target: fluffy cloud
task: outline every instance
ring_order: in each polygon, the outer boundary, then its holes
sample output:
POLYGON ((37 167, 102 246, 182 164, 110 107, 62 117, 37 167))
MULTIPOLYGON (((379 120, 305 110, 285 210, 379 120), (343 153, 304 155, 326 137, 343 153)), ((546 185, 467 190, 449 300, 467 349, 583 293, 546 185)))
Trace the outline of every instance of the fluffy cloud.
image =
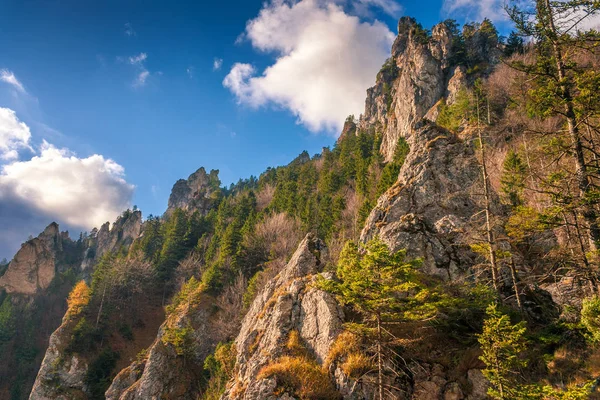
MULTIPOLYGON (((327 130, 338 133, 346 117, 350 114, 359 115, 364 109, 364 101, 367 88, 374 84, 376 73, 389 55, 391 45, 395 36, 385 25, 379 22, 363 22, 357 17, 346 13, 342 5, 332 2, 313 0, 288 1, 274 0, 262 9, 257 17, 247 23, 245 36, 257 50, 274 53, 277 57, 273 65, 260 72, 248 63, 235 63, 223 83, 236 97, 238 102, 255 108, 271 104, 288 109, 296 115, 299 121, 313 131, 327 130)), ((364 0, 363 4, 392 4, 387 0, 364 0)))
POLYGON ((5 160, 13 160, 18 158, 18 150, 23 149, 28 149, 32 150, 30 146, 31 133, 29 127, 18 119, 14 111, 10 109, 0 107, 0 159, 5 160))
POLYGON ((13 72, 10 71, 6 69, 1 69, 0 72, 0 80, 12 86, 20 92, 23 93, 27 93, 24 87, 21 82, 17 79, 13 72))
MULTIPOLYGON (((130 206, 134 187, 124 179, 124 168, 114 161, 97 154, 81 159, 67 149, 60 149, 44 141, 40 149, 39 154, 26 161, 13 161, 2 166, 0 170, 0 218, 2 225, 0 232, 0 257, 10 257, 29 234, 37 235, 49 222, 54 220, 64 225, 80 229, 88 230, 107 221, 113 221, 122 211, 130 206)), ((17 128, 29 133, 29 128, 23 123, 17 120, 17 128)), ((10 110, 9 114, 14 117, 14 112, 10 110)))

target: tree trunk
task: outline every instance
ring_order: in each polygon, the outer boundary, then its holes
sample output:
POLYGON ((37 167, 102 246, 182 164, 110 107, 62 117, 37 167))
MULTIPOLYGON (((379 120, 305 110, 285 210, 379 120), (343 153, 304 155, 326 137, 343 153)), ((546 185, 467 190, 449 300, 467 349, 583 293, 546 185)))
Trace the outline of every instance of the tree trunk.
POLYGON ((513 286, 514 290, 518 307, 522 311, 523 309, 519 290, 517 280, 517 276, 516 267, 513 256, 511 256, 510 264, 511 278, 512 276, 513 286))
POLYGON ((383 400, 383 372, 382 351, 382 340, 381 321, 381 317, 379 313, 377 313, 377 347, 378 369, 378 384, 379 400, 383 400))
POLYGON ((556 66, 560 85, 560 96, 564 103, 564 112, 567 119, 568 128, 575 156, 576 177, 578 185, 580 200, 583 202, 581 214, 588 226, 588 239, 591 252, 596 252, 600 246, 600 227, 597 220, 598 216, 596 211, 593 206, 587 203, 586 199, 590 193, 591 189, 585 159, 583 147, 578 126, 578 119, 576 115, 570 89, 566 82, 566 77, 565 67, 562 49, 558 40, 558 34, 554 19, 550 0, 544 0, 545 5, 548 18, 548 28, 551 33, 552 48, 556 62, 556 66))
POLYGON ((95 327, 97 330, 99 323, 99 321, 103 307, 103 305, 105 298, 107 288, 107 284, 105 283, 102 296, 101 301, 98 312, 96 322, 95 327))
POLYGON ((489 179, 486 164, 485 147, 481 131, 480 121, 479 99, 477 96, 477 114, 478 124, 477 128, 478 136, 481 148, 481 167, 483 183, 484 193, 487 241, 489 249, 489 255, 491 267, 493 287, 495 291, 499 294, 498 270, 495 249, 495 242, 491 224, 490 198, 489 183, 489 179))

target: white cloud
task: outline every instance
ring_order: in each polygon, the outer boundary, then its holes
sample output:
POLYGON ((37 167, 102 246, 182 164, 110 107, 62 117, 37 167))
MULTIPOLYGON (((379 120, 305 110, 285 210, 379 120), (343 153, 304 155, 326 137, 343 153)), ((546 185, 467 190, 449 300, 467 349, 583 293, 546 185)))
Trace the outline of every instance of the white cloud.
POLYGON ((13 160, 18 158, 18 149, 27 149, 32 150, 30 145, 31 133, 29 127, 18 119, 14 111, 10 109, 0 107, 0 159, 7 160, 13 160))
MULTIPOLYGON (((534 9, 535 3, 531 0, 444 0, 443 10, 446 14, 454 17, 459 16, 466 20, 480 21, 486 18, 498 23, 510 21, 504 8, 506 4, 512 5, 516 4, 520 8, 534 9)), ((564 16, 563 21, 569 21, 568 26, 573 22, 578 22, 577 27, 581 30, 597 29, 600 28, 600 14, 591 15, 581 19, 581 17, 585 15, 582 10, 564 16)), ((558 18, 559 22, 562 19, 558 18)))
POLYGON ((213 63, 213 71, 217 71, 221 69, 223 63, 223 59, 219 58, 214 58, 213 63))
POLYGON ((146 81, 150 73, 146 70, 144 69, 138 74, 136 79, 133 84, 134 87, 140 87, 145 85, 146 83, 146 81))
POLYGON ((136 77, 133 82, 133 87, 138 88, 144 86, 146 83, 147 79, 150 75, 150 73, 144 64, 148 57, 146 53, 142 52, 140 54, 128 57, 128 63, 134 66, 137 70, 136 77))
POLYGON ((136 31, 133 29, 132 24, 128 22, 124 25, 125 27, 125 35, 129 36, 129 37, 138 35, 137 34, 136 31))
MULTIPOLYGON (((67 227, 90 230, 94 226, 98 227, 106 221, 113 221, 122 211, 130 206, 134 186, 126 182, 123 167, 112 160, 97 154, 84 158, 79 157, 67 149, 60 149, 44 141, 36 155, 27 160, 22 161, 16 160, 17 150, 24 148, 34 151, 29 144, 31 136, 30 128, 18 119, 14 111, 6 108, 0 108, 0 153, 5 160, 0 159, 0 220, 2 224, 0 231, 0 257, 11 257, 28 235, 36 235, 53 220, 67 227)), ((48 130, 40 129, 46 135, 48 130)))
POLYGON ((138 55, 129 57, 128 59, 130 64, 135 65, 141 65, 147 58, 147 54, 143 52, 138 55))
POLYGON ((27 93, 23 85, 16 77, 13 72, 7 69, 1 69, 0 72, 0 80, 6 83, 11 85, 20 92, 23 93, 27 93))
POLYGON ((86 158, 79 158, 67 149, 59 149, 44 141, 39 154, 27 161, 17 161, 3 166, 0 175, 0 206, 9 197, 13 203, 17 200, 23 206, 28 207, 48 216, 49 219, 55 219, 73 226, 89 229, 108 221, 112 221, 125 209, 129 206, 134 187, 124 180, 124 168, 112 160, 96 154, 86 158))
MULTIPOLYGON (((272 104, 286 108, 295 114, 300 122, 313 131, 329 130, 338 133, 346 117, 350 114, 360 114, 364 109, 364 101, 367 88, 374 84, 376 73, 389 55, 391 45, 395 36, 385 25, 379 22, 361 22, 358 17, 347 14, 340 5, 316 0, 303 0, 292 2, 274 0, 263 8, 258 16, 247 24, 245 35, 254 47, 260 51, 276 53, 278 59, 260 74, 251 64, 236 62, 222 83, 237 97, 239 102, 254 107, 272 104)), ((383 3, 375 0, 367 2, 383 3)))

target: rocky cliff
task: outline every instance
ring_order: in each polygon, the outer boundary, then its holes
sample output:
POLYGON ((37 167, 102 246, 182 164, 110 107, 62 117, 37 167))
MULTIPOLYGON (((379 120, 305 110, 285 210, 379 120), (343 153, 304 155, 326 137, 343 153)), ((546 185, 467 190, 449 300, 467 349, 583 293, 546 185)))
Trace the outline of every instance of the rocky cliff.
POLYGON ((422 258, 423 268, 428 274, 446 279, 457 279, 465 275, 466 271, 475 263, 475 256, 466 245, 468 235, 474 226, 472 222, 473 217, 482 211, 481 205, 476 203, 472 194, 482 191, 480 167, 471 142, 459 139, 456 135, 429 122, 424 122, 411 132, 408 140, 411 150, 401 170, 397 183, 382 196, 368 218, 360 239, 366 242, 376 236, 384 240, 393 250, 406 249, 411 258, 422 258))
POLYGON ((167 214, 178 208, 184 210, 197 210, 203 214, 207 214, 206 213, 214 202, 213 194, 219 189, 220 182, 218 178, 218 170, 212 170, 208 175, 203 167, 202 167, 189 176, 187 180, 181 179, 176 182, 173 187, 168 202, 167 214))
POLYGON ((237 351, 236 374, 222 399, 256 399, 279 398, 282 394, 276 378, 260 378, 261 370, 285 354, 286 345, 292 332, 296 332, 318 364, 323 364, 333 342, 342 329, 343 311, 330 294, 313 287, 314 280, 321 271, 323 266, 321 258, 327 250, 322 241, 309 235, 301 243, 287 265, 263 290, 255 299, 244 319, 240 332, 235 342, 237 351))
MULTIPOLYGON (((441 23, 433 27, 430 36, 414 18, 402 17, 398 25, 398 35, 392 47, 391 56, 377 76, 376 85, 368 90, 365 105, 365 111, 358 122, 361 128, 367 130, 371 128, 384 134, 380 150, 387 162, 392 160, 399 138, 409 136, 413 131, 413 125, 426 116, 434 120, 437 116, 437 104, 442 101, 452 105, 460 88, 464 88, 468 82, 464 66, 458 63, 456 51, 456 43, 459 33, 447 22, 441 23)), ((480 44, 479 32, 474 32, 471 40, 473 49, 472 58, 487 60, 491 65, 499 61, 499 49, 480 44)), ((473 81, 477 76, 472 76, 469 80, 473 81)))
POLYGON ((47 289, 57 273, 57 260, 60 258, 63 251, 63 242, 71 242, 67 233, 60 233, 58 224, 52 222, 39 236, 30 240, 23 244, 9 265, 5 274, 0 277, 0 289, 4 289, 8 293, 32 295, 39 291, 47 289))

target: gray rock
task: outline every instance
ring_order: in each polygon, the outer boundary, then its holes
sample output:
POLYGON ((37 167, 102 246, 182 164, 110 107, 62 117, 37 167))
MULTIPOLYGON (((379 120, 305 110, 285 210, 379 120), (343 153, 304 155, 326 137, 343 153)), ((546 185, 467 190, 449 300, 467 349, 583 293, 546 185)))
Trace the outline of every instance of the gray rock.
POLYGON ((31 400, 64 400, 85 397, 86 387, 84 380, 87 372, 87 363, 75 354, 65 358, 64 350, 70 337, 71 326, 68 317, 64 317, 61 325, 50 337, 49 344, 37 376, 29 398, 31 400))
POLYGON ((166 213, 168 215, 176 209, 189 210, 197 210, 203 215, 207 213, 214 202, 211 196, 220 183, 218 179, 218 170, 212 170, 208 175, 203 167, 202 167, 189 176, 187 180, 181 179, 176 182, 173 187, 168 202, 168 207, 166 213))
POLYGON ((474 202, 472 193, 481 191, 481 177, 477 159, 470 143, 461 140, 455 135, 430 123, 424 123, 408 140, 411 150, 400 172, 398 182, 379 199, 377 205, 368 218, 361 236, 361 241, 367 241, 378 235, 394 251, 406 248, 409 258, 423 258, 423 271, 431 275, 439 276, 445 279, 458 278, 466 268, 474 264, 474 255, 465 244, 464 237, 468 232, 471 217, 480 211, 482 207, 474 202))
POLYGON ((0 289, 4 289, 8 293, 15 293, 19 294, 32 295, 47 288, 53 280, 56 273, 56 262, 62 251, 63 247, 63 241, 68 240, 68 236, 61 235, 58 224, 53 222, 37 237, 27 241, 23 244, 10 263, 5 273, 0 278, 0 289))
POLYGON ((467 400, 483 400, 488 399, 487 391, 489 387, 489 382, 482 374, 481 370, 477 369, 471 369, 467 371, 468 376, 468 380, 471 386, 471 393, 467 396, 467 400))
POLYGON ((243 321, 241 329, 236 341, 237 354, 235 375, 222 399, 243 399, 248 400, 271 399, 291 399, 288 394, 278 398, 274 393, 276 385, 275 379, 258 379, 260 370, 283 355, 290 331, 296 330, 307 348, 319 363, 323 362, 333 342, 342 329, 343 313, 341 308, 330 294, 313 287, 313 283, 321 267, 320 257, 325 250, 324 243, 309 234, 301 243, 287 265, 257 296, 243 321))

